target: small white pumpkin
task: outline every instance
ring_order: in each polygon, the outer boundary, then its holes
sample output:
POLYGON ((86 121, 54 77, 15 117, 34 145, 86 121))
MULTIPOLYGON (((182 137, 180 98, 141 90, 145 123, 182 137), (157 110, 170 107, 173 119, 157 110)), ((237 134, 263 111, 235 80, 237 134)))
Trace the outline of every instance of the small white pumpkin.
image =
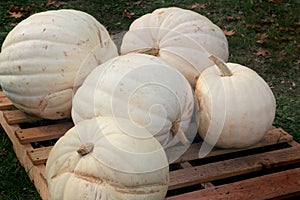
POLYGON ((189 127, 194 108, 194 97, 192 89, 188 82, 182 74, 174 68, 170 67, 158 58, 153 56, 136 53, 130 53, 130 54, 119 56, 110 60, 94 69, 74 95, 72 111, 72 118, 75 123, 98 116, 110 116, 131 119, 132 123, 145 127, 158 139, 161 144, 165 147, 178 143, 180 137, 183 143, 188 143, 184 133, 189 127))
POLYGON ((121 47, 121 54, 125 54, 131 52, 138 52, 151 54, 160 58, 170 65, 178 69, 188 80, 194 88, 199 75, 204 69, 214 64, 207 58, 208 52, 217 56, 225 61, 227 61, 229 53, 228 50, 228 43, 225 35, 221 29, 204 16, 192 11, 175 7, 171 7, 169 8, 160 8, 135 20, 130 26, 129 30, 124 36, 121 47))
POLYGON ((195 92, 199 103, 199 126, 198 130, 201 136, 208 144, 222 148, 242 148, 250 146, 260 141, 271 126, 275 116, 276 105, 274 96, 270 88, 264 80, 253 70, 239 64, 231 63, 224 63, 212 55, 210 58, 217 64, 205 70, 198 79, 195 92))
POLYGON ((81 64, 87 56, 97 56, 98 64, 118 55, 116 47, 105 27, 89 14, 79 11, 66 9, 38 13, 31 16, 21 22, 9 32, 3 43, 0 58, 0 83, 7 97, 10 98, 16 107, 28 113, 33 114, 42 118, 55 119, 70 117, 73 88, 79 87, 87 75, 95 66, 91 65, 86 65, 80 68, 81 64))
POLYGON ((52 200, 93 200, 97 199, 130 200, 160 200, 164 199, 168 188, 169 176, 169 168, 168 161, 163 148, 159 143, 146 129, 135 126, 126 119, 119 119, 108 117, 100 117, 89 120, 85 120, 77 124, 57 141, 50 153, 46 165, 46 175, 48 186, 50 196, 52 200), (126 132, 119 127, 126 127, 126 132))

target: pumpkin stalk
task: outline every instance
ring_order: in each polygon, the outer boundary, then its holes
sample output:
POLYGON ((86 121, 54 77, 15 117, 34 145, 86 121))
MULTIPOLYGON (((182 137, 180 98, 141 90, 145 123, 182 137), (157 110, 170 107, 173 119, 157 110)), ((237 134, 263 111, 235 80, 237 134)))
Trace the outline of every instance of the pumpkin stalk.
POLYGON ((232 73, 225 63, 216 57, 212 55, 208 58, 213 61, 218 68, 221 74, 221 76, 230 76, 234 75, 232 73))
POLYGON ((137 53, 148 54, 148 55, 157 56, 159 55, 159 49, 155 48, 145 48, 147 49, 138 50, 137 53))
POLYGON ((87 143, 82 145, 78 148, 77 152, 80 156, 84 156, 88 154, 93 151, 94 145, 93 143, 87 143))
POLYGON ((177 122, 173 122, 173 123, 171 130, 172 134, 173 132, 173 136, 178 135, 179 138, 183 145, 189 145, 190 143, 186 136, 185 135, 184 131, 181 128, 178 124, 177 122))

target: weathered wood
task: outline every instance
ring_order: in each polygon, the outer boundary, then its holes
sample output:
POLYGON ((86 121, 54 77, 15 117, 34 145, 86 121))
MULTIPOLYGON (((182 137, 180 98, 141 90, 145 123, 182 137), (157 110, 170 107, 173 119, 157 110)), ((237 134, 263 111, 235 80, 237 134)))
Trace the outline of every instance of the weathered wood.
POLYGON ((300 196, 300 168, 295 168, 297 169, 293 169, 271 174, 266 175, 259 177, 248 179, 233 183, 214 187, 214 188, 205 189, 183 194, 171 197, 166 198, 166 200, 190 200, 213 199, 282 199, 287 197, 296 196, 300 196))
POLYGON ((46 164, 47 159, 50 152, 53 147, 54 146, 47 146, 49 147, 45 147, 29 150, 31 151, 27 151, 27 153, 30 159, 34 165, 46 164))
MULTIPOLYGON (((223 149, 213 148, 211 152, 210 152, 204 157, 209 157, 226 154, 231 153, 238 152, 246 150, 269 146, 272 145, 282 143, 292 142, 294 138, 281 128, 276 128, 272 127, 265 135, 263 139, 258 143, 252 146, 246 148, 236 149, 223 149)), ((167 154, 171 157, 173 156, 171 155, 176 155, 180 154, 177 152, 184 152, 180 158, 179 158, 175 161, 172 163, 176 163, 194 160, 199 158, 199 150, 202 144, 202 142, 198 142, 200 143, 195 143, 190 146, 185 152, 182 150, 183 146, 176 147, 170 148, 166 150, 167 154)))
POLYGON ((9 109, 14 107, 13 102, 12 104, 11 100, 8 99, 3 92, 4 91, 0 91, 0 110, 4 110, 9 109))
POLYGON ((34 165, 27 154, 27 150, 28 151, 34 150, 30 144, 21 144, 15 134, 16 131, 21 129, 20 128, 18 124, 11 124, 13 125, 8 124, 3 114, 3 111, 0 111, 0 122, 2 126, 9 138, 13 145, 13 148, 18 159, 22 166, 23 166, 29 177, 33 182, 35 186, 40 193, 41 198, 44 200, 50 200, 49 198, 48 189, 46 184, 41 176, 41 170, 45 170, 42 168, 38 165, 34 165))
POLYGON ((300 163, 300 146, 292 147, 269 152, 262 153, 246 156, 236 158, 217 162, 210 163, 203 165, 197 166, 190 168, 179 169, 175 171, 170 171, 170 180, 169 189, 171 190, 192 185, 211 181, 239 175, 262 170, 264 168, 272 168, 284 165, 287 165, 295 163, 300 163))
POLYGON ((7 123, 11 125, 12 124, 22 123, 27 122, 34 122, 40 120, 39 118, 32 116, 31 116, 27 114, 22 111, 18 110, 12 110, 10 111, 3 111, 3 114, 5 119, 7 123))
MULTIPOLYGON (((271 127, 261 142, 255 145, 244 149, 220 149, 214 148, 206 157, 215 157, 204 164, 196 166, 198 158, 199 150, 202 144, 201 142, 192 144, 186 152, 178 159, 174 162, 180 164, 181 168, 170 172, 170 180, 169 191, 191 186, 197 191, 169 197, 166 200, 205 199, 266 199, 270 198, 274 199, 289 196, 300 195, 300 168, 296 168, 278 173, 276 171, 271 174, 260 177, 247 179, 237 182, 229 183, 217 186, 213 185, 210 181, 219 180, 226 181, 230 178, 240 175, 247 174, 248 177, 253 172, 261 171, 261 173, 277 168, 280 166, 296 166, 290 164, 300 163, 300 146, 297 142, 293 140, 293 137, 280 128, 271 127), (289 144, 291 146, 280 145, 276 146, 279 143, 289 144), (221 155, 223 161, 215 161, 221 155), (240 153, 241 151, 253 149, 246 154, 246 152, 240 153), (262 151, 261 147, 269 147, 262 151), (274 146, 278 149, 274 151, 274 146)), ((35 142, 39 144, 45 141, 61 137, 67 130, 73 126, 72 122, 61 121, 53 122, 44 121, 49 125, 39 126, 32 124, 31 128, 26 128, 22 129, 19 124, 26 122, 29 124, 41 119, 30 116, 19 110, 8 110, 12 105, 0 90, 0 123, 11 141, 17 157, 40 194, 43 200, 49 200, 49 195, 45 173, 45 164, 52 146, 36 148, 30 143, 35 142)), ((179 146, 166 150, 171 154, 178 155, 178 151, 182 151, 179 146)))
POLYGON ((42 141, 59 138, 60 137, 64 135, 67 130, 74 126, 72 122, 65 122, 57 124, 44 126, 29 128, 25 129, 21 129, 16 131, 16 135, 19 140, 21 144, 24 144, 32 142, 42 141))

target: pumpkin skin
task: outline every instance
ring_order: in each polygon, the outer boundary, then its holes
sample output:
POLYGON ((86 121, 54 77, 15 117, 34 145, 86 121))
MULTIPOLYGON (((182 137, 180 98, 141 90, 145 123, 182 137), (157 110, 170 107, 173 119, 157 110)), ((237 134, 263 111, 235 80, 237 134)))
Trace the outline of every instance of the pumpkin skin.
POLYGON ((119 119, 108 117, 98 117, 78 123, 57 141, 50 153, 46 165, 46 176, 51 200, 80 200, 84 199, 89 200, 95 199, 134 200, 144 200, 142 199, 155 200, 164 199, 168 188, 169 176, 169 167, 166 155, 163 149, 159 143, 146 129, 135 126, 126 119, 119 119), (128 132, 124 132, 120 127, 126 126, 128 132))
POLYGON ((201 137, 210 145, 222 148, 242 148, 250 146, 260 141, 271 126, 275 116, 276 104, 274 96, 271 90, 267 84, 256 72, 251 69, 236 63, 226 63, 233 76, 222 76, 218 70, 216 65, 205 70, 198 79, 195 92, 199 103, 199 126, 198 131, 201 137))
POLYGON ((80 67, 86 56, 97 55, 98 64, 118 55, 116 46, 111 39, 105 27, 89 14, 74 10, 64 9, 62 10, 48 11, 35 14, 20 22, 7 36, 2 46, 2 51, 0 55, 0 80, 2 88, 7 97, 10 98, 16 107, 28 113, 42 118, 51 119, 58 119, 70 117, 73 89, 81 85, 86 76, 95 66, 90 66, 80 67), (80 78, 76 78, 77 74, 80 74, 80 78), (101 56, 97 53, 102 52, 101 56))
POLYGON ((227 40, 225 35, 221 29, 210 21, 209 19, 195 12, 175 7, 168 8, 160 8, 135 20, 130 26, 129 30, 123 37, 121 48, 121 54, 125 54, 131 52, 139 52, 152 54, 160 58, 171 66, 179 70, 187 79, 192 86, 194 88, 200 73, 206 68, 214 64, 208 58, 207 54, 213 54, 225 61, 227 61, 229 53, 227 40))
POLYGON ((86 79, 82 85, 75 94, 73 99, 72 118, 75 124, 83 120, 93 118, 97 116, 110 116, 131 119, 132 123, 137 124, 144 127, 155 136, 164 147, 171 146, 179 142, 179 139, 186 143, 185 133, 189 127, 190 122, 194 109, 194 97, 192 89, 188 82, 180 72, 166 64, 158 58, 150 55, 135 53, 119 56, 110 60, 94 69, 86 79))

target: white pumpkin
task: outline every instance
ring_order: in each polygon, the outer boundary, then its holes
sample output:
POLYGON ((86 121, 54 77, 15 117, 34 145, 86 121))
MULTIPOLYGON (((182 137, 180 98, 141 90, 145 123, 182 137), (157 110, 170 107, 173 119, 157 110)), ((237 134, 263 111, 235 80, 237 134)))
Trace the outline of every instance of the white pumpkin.
POLYGON ((253 70, 239 64, 231 63, 224 63, 213 56, 211 57, 217 64, 205 70, 198 79, 195 92, 199 103, 199 132, 201 136, 208 144, 222 148, 242 148, 250 146, 260 141, 271 126, 275 116, 276 105, 274 96, 270 88, 264 80, 253 70))
POLYGON ((164 147, 171 146, 179 141, 179 137, 184 143, 188 144, 184 132, 188 129, 193 112, 194 106, 194 98, 192 88, 182 74, 175 69, 167 65, 158 58, 149 55, 134 53, 116 57, 99 66, 91 72, 82 85, 75 94, 73 99, 72 118, 75 123, 98 116, 110 116, 131 119, 132 123, 145 127, 157 138, 164 147))
POLYGON ((81 64, 87 56, 97 56, 98 64, 118 55, 116 46, 111 39, 105 27, 89 14, 79 11, 66 9, 62 10, 48 11, 35 14, 22 21, 8 34, 3 43, 0 58, 0 83, 7 97, 10 98, 16 107, 28 113, 33 114, 42 118, 55 119, 70 117, 73 88, 77 88, 82 82, 95 65, 86 65, 80 68, 81 64))
POLYGON ((169 176, 169 165, 164 150, 157 140, 145 129, 135 126, 126 119, 116 119, 109 117, 99 117, 90 120, 86 120, 79 123, 72 128, 62 137, 57 141, 50 153, 46 165, 46 176, 51 200, 104 200, 108 199, 119 200, 155 200, 164 199, 168 188, 169 176), (126 133, 119 127, 127 126, 126 133))
POLYGON ((130 26, 129 30, 124 36, 121 47, 121 54, 125 54, 131 52, 138 52, 151 54, 157 56, 172 66, 178 69, 188 80, 192 87, 195 87, 196 81, 202 71, 213 64, 207 57, 208 53, 213 54, 226 61, 227 61, 229 53, 228 50, 228 43, 225 35, 221 29, 204 16, 192 11, 174 7, 168 8, 160 8, 135 20, 130 26))

